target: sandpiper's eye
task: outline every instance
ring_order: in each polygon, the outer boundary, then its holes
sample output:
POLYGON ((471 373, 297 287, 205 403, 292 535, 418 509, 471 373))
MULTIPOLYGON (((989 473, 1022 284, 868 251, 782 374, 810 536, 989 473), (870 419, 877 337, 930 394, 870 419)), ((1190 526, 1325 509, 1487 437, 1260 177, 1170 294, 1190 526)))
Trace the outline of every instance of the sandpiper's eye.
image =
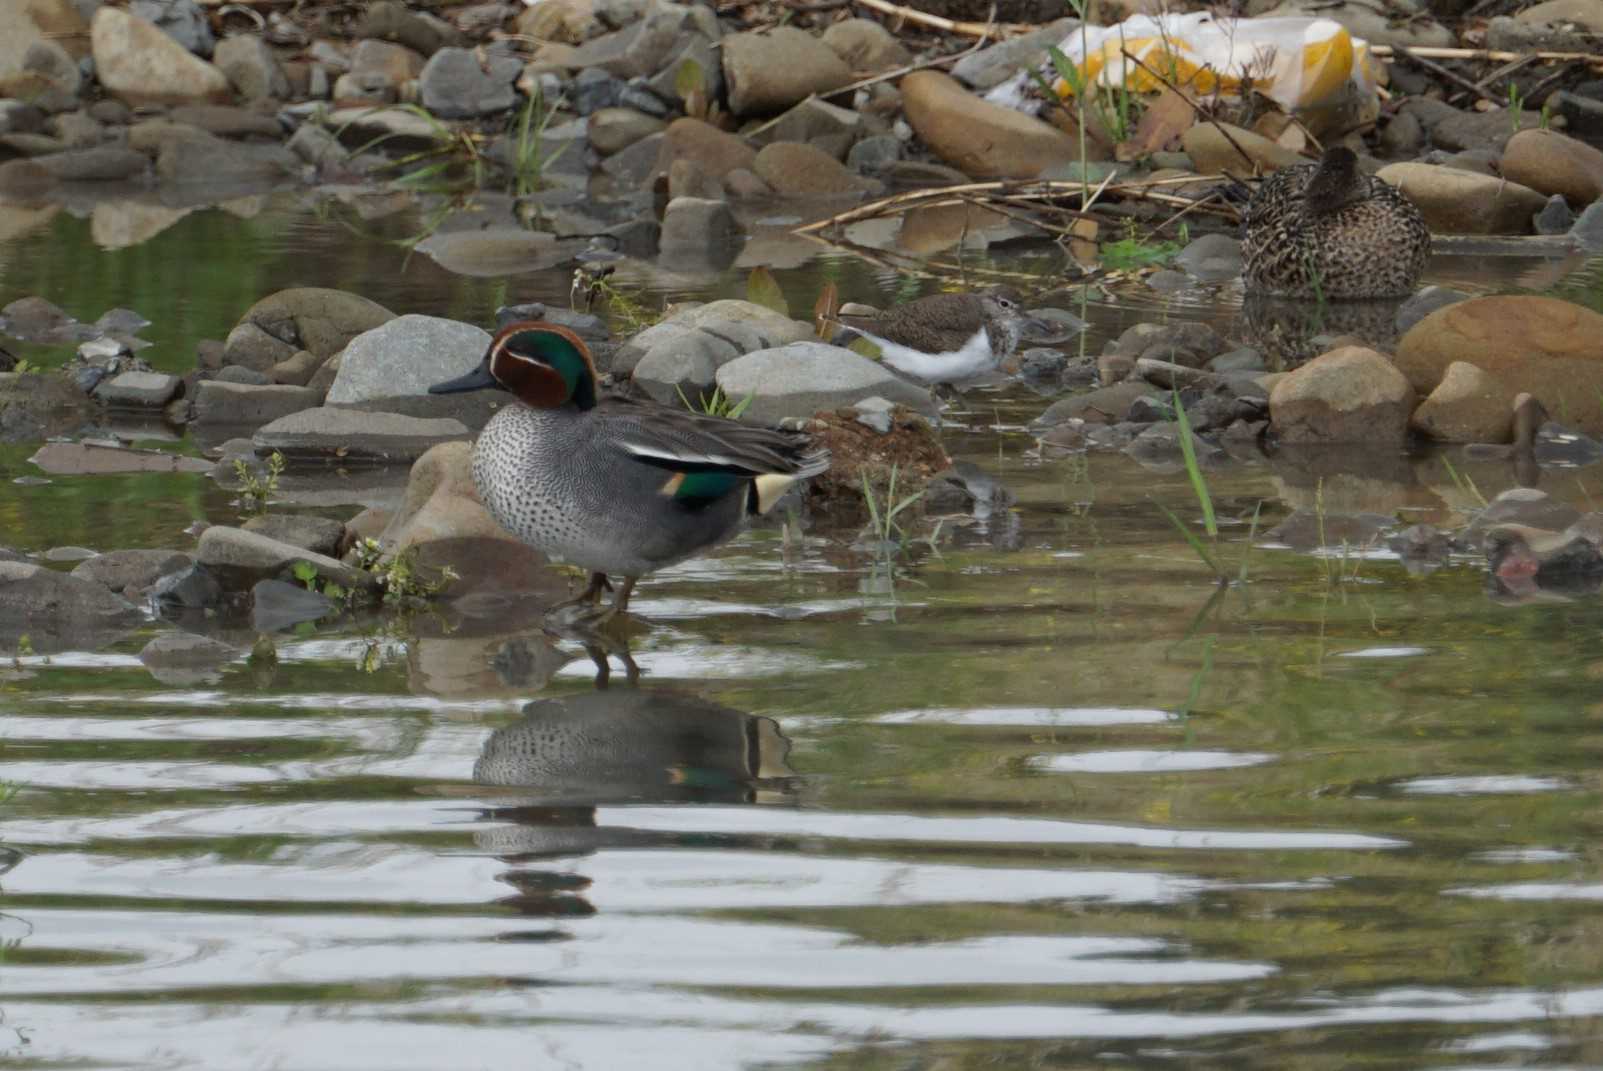
POLYGON ((1004 297, 998 297, 997 301, 999 305, 1003 310, 1010 311, 1014 309, 1015 305, 1013 301, 1004 297))

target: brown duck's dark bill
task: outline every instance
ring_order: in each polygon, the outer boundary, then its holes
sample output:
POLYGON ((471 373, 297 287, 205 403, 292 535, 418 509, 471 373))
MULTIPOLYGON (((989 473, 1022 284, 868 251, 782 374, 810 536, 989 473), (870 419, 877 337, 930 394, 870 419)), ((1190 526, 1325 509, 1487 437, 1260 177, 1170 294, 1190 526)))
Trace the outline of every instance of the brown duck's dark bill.
POLYGON ((483 389, 499 388, 501 384, 490 374, 488 363, 484 362, 465 375, 433 385, 428 388, 430 394, 442 394, 466 392, 483 389))

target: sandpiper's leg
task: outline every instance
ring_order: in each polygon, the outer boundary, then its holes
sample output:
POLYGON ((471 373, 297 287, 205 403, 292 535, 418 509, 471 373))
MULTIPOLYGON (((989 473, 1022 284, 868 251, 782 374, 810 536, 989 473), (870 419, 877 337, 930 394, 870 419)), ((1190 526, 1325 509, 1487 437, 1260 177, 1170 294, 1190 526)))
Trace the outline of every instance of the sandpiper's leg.
POLYGON ((574 606, 585 604, 596 606, 599 602, 603 590, 612 590, 612 586, 606 575, 600 572, 593 572, 584 591, 576 597, 554 604, 549 608, 548 613, 574 606))
POLYGON ((617 614, 627 612, 628 602, 638 578, 632 577, 625 577, 616 591, 613 602, 613 612, 617 614))

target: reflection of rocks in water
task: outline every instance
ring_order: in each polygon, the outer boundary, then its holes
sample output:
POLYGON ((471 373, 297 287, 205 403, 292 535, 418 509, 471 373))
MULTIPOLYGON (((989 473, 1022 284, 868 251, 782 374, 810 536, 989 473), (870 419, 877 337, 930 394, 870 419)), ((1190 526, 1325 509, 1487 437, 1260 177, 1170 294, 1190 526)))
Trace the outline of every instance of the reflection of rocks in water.
POLYGON ((1261 350, 1269 370, 1285 370, 1295 367, 1332 348, 1337 337, 1356 338, 1369 346, 1388 353, 1394 352, 1398 337, 1396 322, 1398 302, 1394 300, 1314 302, 1272 298, 1261 295, 1247 295, 1242 310, 1243 335, 1261 350))
POLYGON ((413 690, 441 696, 525 695, 541 690, 571 657, 557 647, 542 633, 534 630, 509 635, 420 637, 408 645, 408 677, 413 690))
POLYGON ((1539 529, 1517 524, 1501 524, 1488 529, 1484 537, 1489 572, 1488 581, 1489 592, 1495 601, 1518 603, 1533 601, 1559 601, 1580 596, 1594 596, 1603 585, 1603 559, 1596 536, 1597 526, 1584 520, 1562 531, 1539 529))
POLYGON ((773 719, 754 716, 687 694, 657 690, 612 689, 529 703, 521 719, 491 734, 474 769, 474 780, 485 785, 532 787, 543 798, 596 802, 643 799, 751 802, 758 783, 793 776, 785 760, 790 746, 773 719))

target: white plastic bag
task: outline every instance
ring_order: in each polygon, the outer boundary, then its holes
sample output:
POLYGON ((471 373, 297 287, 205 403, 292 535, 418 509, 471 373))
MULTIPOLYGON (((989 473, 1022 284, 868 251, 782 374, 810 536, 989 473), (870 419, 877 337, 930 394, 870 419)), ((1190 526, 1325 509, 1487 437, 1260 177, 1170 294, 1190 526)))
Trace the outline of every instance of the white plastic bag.
MULTIPOLYGON (((1162 90, 1163 82, 1124 55, 1125 51, 1194 97, 1239 95, 1244 81, 1289 111, 1317 108, 1355 89, 1370 99, 1376 97, 1376 74, 1367 44, 1330 19, 1299 17, 1219 19, 1207 11, 1184 14, 1137 15, 1109 27, 1088 27, 1071 32, 1058 46, 1077 70, 1080 83, 1148 92, 1162 90)), ((990 91, 986 99, 1017 109, 1029 109, 1027 88, 1034 83, 1026 71, 990 91)), ((1049 62, 1040 73, 1061 99, 1072 95, 1073 89, 1049 62)))

